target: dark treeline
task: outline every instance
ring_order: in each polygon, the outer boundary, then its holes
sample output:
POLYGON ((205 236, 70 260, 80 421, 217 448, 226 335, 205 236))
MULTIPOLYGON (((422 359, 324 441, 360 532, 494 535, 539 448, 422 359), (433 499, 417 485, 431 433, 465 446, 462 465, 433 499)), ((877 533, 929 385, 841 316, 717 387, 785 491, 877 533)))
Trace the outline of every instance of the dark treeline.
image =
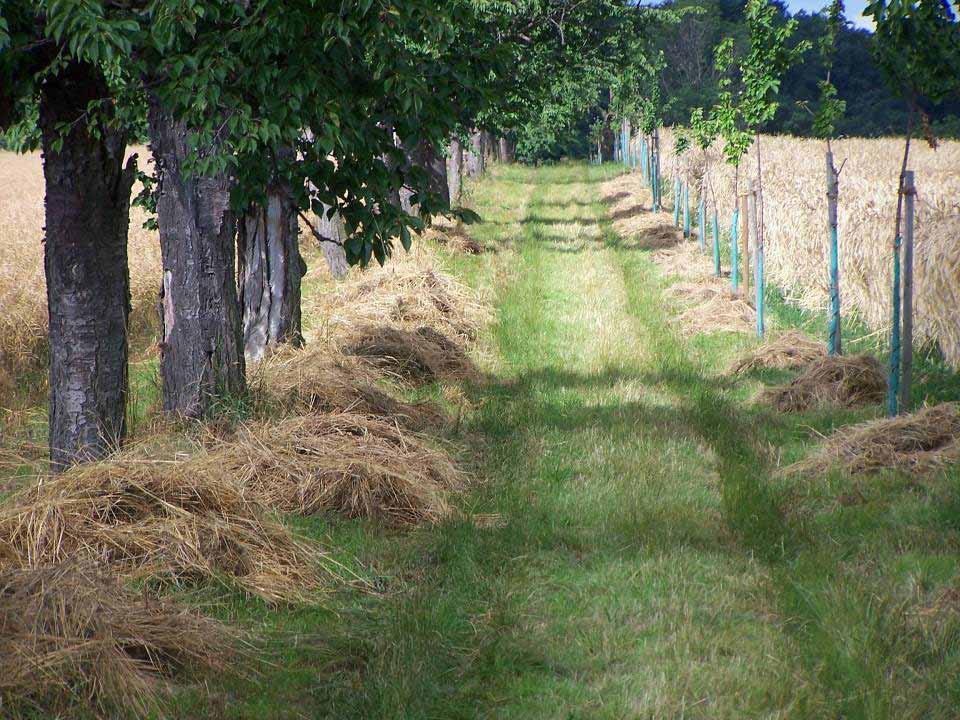
MULTIPOLYGON (((723 37, 734 37, 739 51, 748 43, 743 3, 739 0, 678 0, 662 4, 667 8, 698 7, 700 13, 684 15, 682 21, 662 34, 659 45, 665 55, 669 71, 663 74, 664 97, 669 100, 664 116, 667 124, 687 124, 693 108, 711 106, 716 99, 718 78, 713 63, 713 50, 723 37)), ((875 35, 848 22, 837 37, 835 60, 831 78, 842 100, 846 101, 846 112, 837 125, 837 135, 870 137, 904 133, 907 121, 907 105, 891 92, 874 57, 875 35)), ((764 129, 768 132, 806 136, 812 133, 813 115, 804 108, 803 103, 816 101, 818 94, 817 82, 825 76, 822 56, 814 50, 805 53, 803 61, 789 70, 780 89, 780 107, 774 120, 764 129)), ((960 99, 925 107, 936 133, 946 137, 960 137, 960 99)), ((810 40, 814 47, 826 31, 826 14, 800 12, 792 16, 798 21, 796 40, 810 40)), ((774 2, 785 20, 790 14, 783 2, 774 2)))

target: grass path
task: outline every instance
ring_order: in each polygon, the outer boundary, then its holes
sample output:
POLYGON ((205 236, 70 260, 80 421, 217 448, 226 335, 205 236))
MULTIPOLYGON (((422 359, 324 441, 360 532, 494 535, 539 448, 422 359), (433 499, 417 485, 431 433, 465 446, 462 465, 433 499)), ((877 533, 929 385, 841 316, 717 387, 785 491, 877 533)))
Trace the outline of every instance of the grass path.
POLYGON ((305 640, 285 647, 257 692, 225 713, 229 717, 640 719, 644 718, 949 718, 960 699, 960 613, 924 614, 960 577, 960 484, 955 473, 924 487, 893 476, 865 485, 834 477, 784 487, 769 471, 770 457, 795 458, 808 450, 811 434, 858 418, 845 411, 780 419, 746 401, 753 389, 718 380, 716 372, 744 342, 723 336, 684 342, 672 328, 657 272, 645 253, 620 242, 610 226, 597 186, 613 169, 563 164, 552 168, 504 167, 474 190, 485 222, 472 231, 502 251, 494 257, 450 260, 470 281, 495 288, 498 319, 488 335, 489 381, 467 391, 473 408, 462 431, 482 482, 461 500, 461 519, 397 536, 364 523, 304 522, 304 527, 377 573, 381 595, 342 591, 327 609, 276 613, 239 603, 234 612, 305 640), (835 499, 852 488, 863 501, 849 508, 835 499))

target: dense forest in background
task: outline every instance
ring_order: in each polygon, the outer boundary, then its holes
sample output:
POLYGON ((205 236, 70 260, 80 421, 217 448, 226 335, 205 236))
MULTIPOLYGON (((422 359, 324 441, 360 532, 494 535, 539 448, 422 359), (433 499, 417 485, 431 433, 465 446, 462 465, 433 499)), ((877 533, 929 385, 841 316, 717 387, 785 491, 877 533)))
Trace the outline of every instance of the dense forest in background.
MULTIPOLYGON (((661 27, 654 46, 663 53, 666 70, 661 74, 662 96, 664 100, 664 123, 668 125, 689 125, 692 109, 712 107, 717 98, 719 77, 714 66, 714 50, 724 37, 734 37, 737 57, 747 51, 748 35, 742 0, 668 0, 656 6, 676 13, 677 23, 661 27)), ((847 109, 837 123, 837 136, 875 137, 904 134, 907 122, 907 106, 903 99, 896 96, 885 81, 874 55, 875 38, 873 33, 847 22, 836 40, 836 53, 831 78, 847 109)), ((803 60, 788 70, 779 91, 780 106, 774 119, 763 128, 766 133, 812 136, 813 114, 804 105, 809 102, 815 106, 819 93, 817 83, 825 77, 823 56, 814 49, 826 32, 827 18, 825 12, 791 14, 784 3, 773 0, 785 23, 791 16, 799 22, 791 44, 809 39, 814 48, 805 53, 803 60)), ((575 128, 573 133, 552 133, 553 143, 540 143, 537 153, 517 153, 526 159, 546 160, 564 157, 583 157, 596 150, 590 140, 591 130, 609 119, 608 92, 603 91, 596 105, 574 121, 575 128)), ((923 106, 937 137, 960 138, 960 98, 955 97, 937 106, 923 106)), ((526 145, 524 135, 543 133, 540 128, 524 128, 519 131, 521 148, 526 145)), ((608 130, 605 140, 605 154, 612 152, 614 130, 608 130)))
MULTIPOLYGON (((671 102, 665 117, 668 124, 688 124, 692 108, 711 106, 716 98, 718 77, 714 71, 713 50, 724 36, 735 38, 739 52, 747 46, 747 35, 743 3, 738 0, 679 0, 662 5, 669 8, 700 7, 700 13, 685 15, 681 22, 664 34, 659 44, 671 71, 663 74, 664 96, 671 102)), ((837 50, 831 78, 842 100, 847 101, 846 112, 837 125, 838 135, 871 137, 904 133, 907 113, 905 103, 889 91, 873 55, 874 34, 847 23, 837 39, 837 50)), ((789 70, 780 89, 781 105, 774 121, 765 129, 770 132, 805 136, 811 134, 813 116, 801 105, 818 97, 817 82, 825 76, 822 55, 812 51, 806 54, 803 61, 789 70)), ((937 133, 943 136, 960 137, 960 98, 936 107, 925 108, 937 133)), ((799 22, 794 41, 809 40, 815 45, 826 32, 826 15, 800 12, 792 16, 799 22)), ((790 15, 784 3, 775 3, 786 20, 790 15)))

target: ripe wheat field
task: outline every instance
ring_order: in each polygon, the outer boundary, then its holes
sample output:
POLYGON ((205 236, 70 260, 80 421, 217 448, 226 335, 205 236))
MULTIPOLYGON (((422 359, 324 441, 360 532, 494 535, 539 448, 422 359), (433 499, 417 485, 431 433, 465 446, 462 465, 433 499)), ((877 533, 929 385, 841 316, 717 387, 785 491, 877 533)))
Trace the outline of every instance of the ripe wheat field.
MULTIPOLYGON (((45 386, 47 309, 43 262, 44 213, 44 183, 40 153, 18 154, 0 151, 0 406, 35 402, 43 397, 45 386)), ((149 344, 157 324, 155 308, 162 266, 158 234, 142 228, 147 216, 142 209, 132 207, 128 249, 132 300, 131 330, 136 340, 149 344)), ((149 155, 144 149, 138 148, 141 166, 149 155)))
MULTIPOLYGON (((840 167, 839 238, 842 311, 852 313, 877 333, 888 332, 891 322, 892 247, 903 139, 890 138, 874 139, 851 138, 833 142, 835 164, 840 167)), ((828 301, 828 238, 826 208, 825 146, 823 141, 782 136, 761 136, 759 143, 762 164, 765 237, 765 262, 768 281, 779 288, 793 303, 810 310, 824 310, 828 301)), ((918 194, 915 236, 915 336, 918 344, 936 344, 951 367, 960 370, 960 141, 942 142, 935 150, 920 140, 912 142, 909 169, 914 170, 918 194)), ((728 228, 734 205, 734 168, 722 161, 719 143, 706 153, 708 197, 715 197, 722 227, 728 228)), ((676 173, 697 178, 703 174, 704 152, 692 148, 678 161, 673 152, 673 137, 669 131, 662 137, 663 171, 671 180, 665 187, 665 200, 672 203, 672 180, 676 173)), ((741 193, 747 179, 757 180, 756 142, 739 170, 741 193)), ((691 204, 698 181, 691 182, 691 204)))
MULTIPOLYGON (((42 370, 46 364, 46 304, 43 268, 43 180, 40 154, 0 154, 0 406, 36 401, 45 390, 42 370)), ((853 313, 876 332, 887 332, 890 320, 891 245, 902 140, 890 139, 841 139, 833 145, 838 166, 841 162, 839 225, 841 261, 841 290, 844 313, 853 313)), ((764 215, 768 279, 797 305, 819 311, 827 305, 827 246, 823 145, 821 141, 765 135, 760 140, 763 168, 764 215)), ((918 190, 916 244, 916 333, 919 343, 936 343, 948 362, 957 369, 960 365, 960 142, 945 142, 933 150, 921 141, 913 144, 910 167, 915 170, 918 190)), ((131 209, 129 253, 133 313, 131 323, 133 336, 148 345, 156 326, 155 307, 161 260, 157 234, 143 228, 145 214, 138 208, 131 209)), ((719 146, 707 152, 709 197, 715 197, 723 227, 728 226, 734 203, 733 168, 719 161, 719 146)), ((691 149, 679 163, 672 153, 673 141, 668 130, 662 140, 664 174, 689 173, 694 179, 703 173, 704 154, 691 149)), ((756 144, 741 169, 740 180, 756 177, 756 144)))

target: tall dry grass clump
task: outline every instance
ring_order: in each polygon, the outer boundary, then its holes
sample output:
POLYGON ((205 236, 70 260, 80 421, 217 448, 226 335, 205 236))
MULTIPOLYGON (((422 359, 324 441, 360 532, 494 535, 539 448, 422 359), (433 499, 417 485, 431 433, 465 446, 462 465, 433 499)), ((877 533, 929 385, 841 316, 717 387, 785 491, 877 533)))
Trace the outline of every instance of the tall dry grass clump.
MULTIPOLYGON (((0 407, 8 407, 16 401, 33 402, 42 398, 45 387, 44 373, 47 363, 47 318, 46 291, 43 260, 44 182, 40 153, 17 154, 0 150, 0 301, 0 407)), ((149 344, 157 328, 156 301, 162 270, 158 234, 142 229, 146 216, 140 208, 131 208, 128 254, 129 258, 132 308, 131 333, 144 344, 149 344)), ((149 161, 149 151, 144 148, 135 148, 142 167, 149 161)))
MULTIPOLYGON (((833 142, 837 164, 844 163, 840 181, 839 226, 841 293, 844 312, 855 312, 873 329, 889 328, 891 311, 892 241, 903 140, 894 138, 868 139, 851 138, 833 142)), ((782 136, 761 136, 760 145, 762 156, 767 270, 769 281, 782 289, 791 301, 808 310, 825 310, 828 302, 828 254, 823 141, 782 136)), ((911 151, 910 167, 915 170, 918 192, 916 234, 915 303, 915 332, 918 342, 936 343, 954 369, 960 366, 960 254, 960 142, 944 140, 936 151, 917 141, 911 151)), ((733 168, 722 162, 719 143, 710 152, 711 186, 716 194, 722 227, 728 226, 734 206, 733 168)), ((741 166, 741 189, 748 177, 756 179, 756 144, 741 166)), ((669 129, 661 141, 666 172, 675 166, 669 129)))
POLYGON ((105 717, 143 717, 157 709, 165 690, 182 675, 231 673, 238 654, 237 636, 222 625, 167 600, 149 597, 128 589, 116 579, 90 567, 71 563, 35 568, 7 568, 0 572, 0 704, 5 718, 17 713, 29 717, 70 717, 80 704, 105 717))

